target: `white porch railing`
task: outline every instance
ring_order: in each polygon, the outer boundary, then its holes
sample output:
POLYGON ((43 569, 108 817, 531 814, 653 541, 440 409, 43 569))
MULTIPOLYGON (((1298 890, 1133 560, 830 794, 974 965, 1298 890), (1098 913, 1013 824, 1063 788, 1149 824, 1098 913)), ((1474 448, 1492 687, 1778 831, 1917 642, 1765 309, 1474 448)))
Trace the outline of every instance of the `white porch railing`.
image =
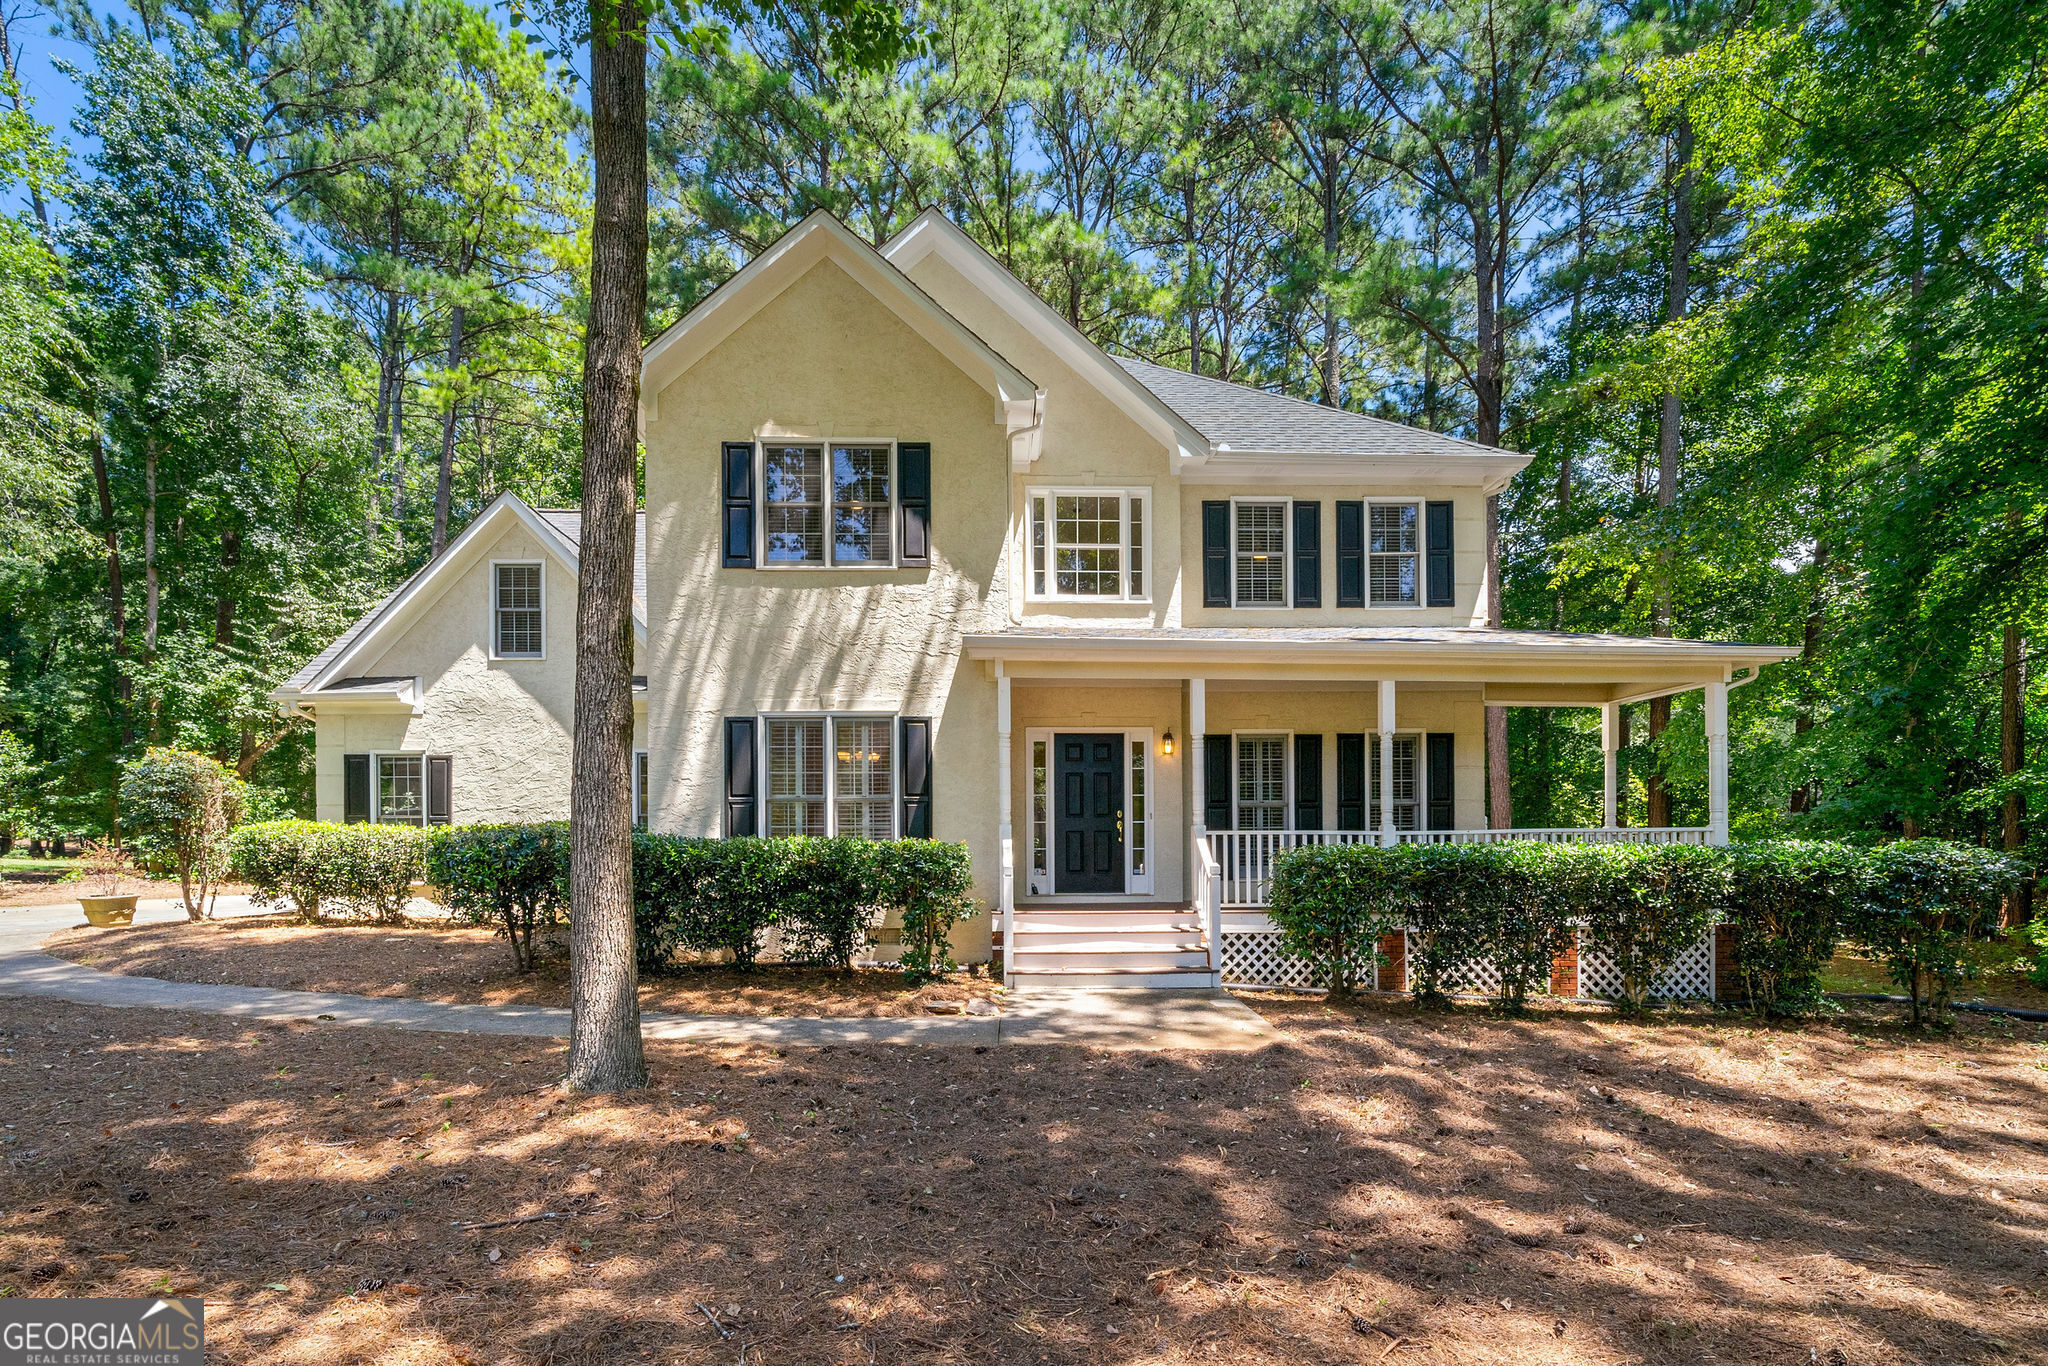
POLYGON ((1194 906, 1202 927, 1201 934, 1206 953, 1212 988, 1221 986, 1223 968, 1222 912, 1225 894, 1223 873, 1212 844, 1204 840, 1196 840, 1193 884, 1194 906))
MULTIPOLYGON (((1379 844, 1379 831, 1263 830, 1259 831, 1211 831, 1207 837, 1208 847, 1220 871, 1224 907, 1261 907, 1269 904, 1272 861, 1284 849, 1305 845, 1379 844)), ((1705 827, 1607 827, 1603 828, 1520 828, 1453 830, 1404 830, 1393 832, 1397 843, 1487 843, 1521 840, 1555 843, 1705 844, 1711 832, 1705 827)))

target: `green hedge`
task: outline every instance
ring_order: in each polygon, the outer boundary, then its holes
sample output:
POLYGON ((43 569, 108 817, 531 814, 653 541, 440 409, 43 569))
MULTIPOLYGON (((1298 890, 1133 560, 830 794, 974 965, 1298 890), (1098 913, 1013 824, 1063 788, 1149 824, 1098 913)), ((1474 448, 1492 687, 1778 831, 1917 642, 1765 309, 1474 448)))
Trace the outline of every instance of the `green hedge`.
POLYGON ((1731 922, 1747 997, 1759 1014, 1793 1014, 1812 1009, 1821 999, 1821 975, 1841 940, 1850 939, 1881 960, 1912 997, 1917 1021, 1925 1004, 1943 1005, 1969 968, 1963 946, 1995 921, 2002 895, 2022 873, 2013 859, 1972 846, 1916 839, 1871 849, 1794 840, 1733 846, 1501 843, 1298 847, 1275 858, 1271 914, 1288 951, 1309 960, 1319 981, 1342 994, 1376 961, 1379 937, 1402 924, 1414 930, 1412 972, 1418 999, 1439 1004, 1484 960, 1499 968, 1498 1006, 1518 1012, 1547 979, 1552 959, 1580 929, 1588 946, 1613 956, 1623 978, 1622 1006, 1641 1011, 1658 980, 1713 922, 1731 922))
POLYGON ((283 819, 236 828, 229 839, 229 859, 236 876, 252 885, 254 902, 292 910, 308 923, 335 914, 366 916, 385 923, 400 919, 415 883, 423 879, 428 838, 419 827, 393 824, 339 824, 283 819))
POLYGON ((455 919, 492 928, 508 940, 519 973, 531 972, 537 967, 540 938, 565 922, 568 903, 569 831, 566 823, 455 826, 438 828, 428 838, 425 863, 428 878, 455 919))

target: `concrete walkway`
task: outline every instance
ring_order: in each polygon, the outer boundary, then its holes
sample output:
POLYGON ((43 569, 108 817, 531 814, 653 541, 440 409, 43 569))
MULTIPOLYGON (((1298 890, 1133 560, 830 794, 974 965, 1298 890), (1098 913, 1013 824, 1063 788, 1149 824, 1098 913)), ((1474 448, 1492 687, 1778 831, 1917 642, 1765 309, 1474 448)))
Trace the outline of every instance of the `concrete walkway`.
MULTIPOLYGON (((643 1015, 643 1035, 650 1039, 705 1043, 759 1043, 802 1046, 865 1043, 949 1045, 1076 1044, 1112 1049, 1246 1050, 1269 1044, 1276 1034, 1255 1012, 1223 992, 1048 989, 1008 995, 1002 1015, 874 1019, 733 1017, 650 1013, 643 1015)), ((412 1029, 432 1032, 567 1037, 570 1012, 561 1008, 459 1004, 239 986, 179 983, 99 972, 40 952, 39 945, 51 932, 83 923, 76 905, 0 909, 0 996, 37 996, 96 1006, 181 1010, 257 1020, 412 1029)), ((184 921, 180 903, 142 902, 135 921, 140 924, 184 921)), ((221 898, 221 916, 262 913, 241 898, 221 898)))

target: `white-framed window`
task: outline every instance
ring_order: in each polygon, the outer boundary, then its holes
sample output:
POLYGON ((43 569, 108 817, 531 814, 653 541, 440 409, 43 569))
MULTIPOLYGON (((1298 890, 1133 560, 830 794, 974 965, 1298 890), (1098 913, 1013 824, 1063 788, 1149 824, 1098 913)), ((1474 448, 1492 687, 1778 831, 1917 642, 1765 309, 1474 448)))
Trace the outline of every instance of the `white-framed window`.
POLYGON ((634 827, 644 830, 648 825, 648 750, 636 750, 633 754, 632 783, 632 808, 634 827))
POLYGON ((493 657, 504 659, 538 659, 544 657, 544 566, 538 561, 492 562, 493 657))
POLYGON ((1373 606, 1415 606, 1421 603, 1421 503, 1413 501, 1370 502, 1367 506, 1367 561, 1368 603, 1373 606))
POLYGON ((895 717, 809 715, 763 717, 767 834, 771 836, 858 836, 880 840, 896 837, 896 763, 894 753, 895 717))
POLYGON ((374 757, 374 774, 372 820, 379 823, 402 823, 423 825, 425 821, 425 758, 419 754, 379 754, 374 757))
POLYGON ((1034 488, 1027 492, 1029 515, 1029 597, 1034 599, 1092 601, 1148 601, 1150 489, 1142 488, 1034 488))
MULTIPOLYGON (((1127 762, 1124 772, 1124 816, 1125 895, 1146 895, 1154 891, 1154 877, 1149 854, 1153 794, 1158 788, 1153 764, 1154 732, 1149 729, 1109 728, 1108 733, 1122 734, 1127 762)), ((1028 895, 1057 895, 1057 879, 1050 860, 1050 850, 1056 838, 1057 811, 1051 799, 1056 737, 1077 728, 1032 728, 1025 732, 1030 775, 1028 895)))
POLYGON ((1242 499, 1233 500, 1232 557, 1233 604, 1237 607, 1286 607, 1290 600, 1287 569, 1290 534, 1291 503, 1286 500, 1242 499))
MULTIPOLYGON (((1395 828, 1399 830, 1420 830, 1425 797, 1422 767, 1419 761, 1421 737, 1414 734, 1396 734, 1393 738, 1392 802, 1395 828)), ((1381 824, 1381 784, 1382 766, 1379 734, 1367 733, 1366 740, 1369 752, 1368 827, 1377 831, 1381 824)))
POLYGON ((894 563, 893 511, 896 498, 896 443, 878 440, 816 441, 764 441, 757 445, 762 500, 760 564, 770 568, 831 567, 891 567, 894 563))
POLYGON ((1289 828, 1290 735, 1283 733, 1241 733, 1233 735, 1234 759, 1233 815, 1234 827, 1240 830, 1283 830, 1289 828))

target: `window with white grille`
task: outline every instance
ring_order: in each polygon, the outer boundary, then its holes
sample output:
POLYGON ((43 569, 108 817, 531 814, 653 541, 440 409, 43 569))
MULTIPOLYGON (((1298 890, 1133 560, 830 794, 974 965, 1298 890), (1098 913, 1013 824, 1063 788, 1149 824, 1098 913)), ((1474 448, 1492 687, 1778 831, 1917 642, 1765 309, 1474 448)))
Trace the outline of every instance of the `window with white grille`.
POLYGON ((1242 830, 1278 830, 1287 828, 1286 787, 1287 737, 1283 735, 1243 735, 1236 737, 1236 794, 1235 826, 1242 830))
POLYGON ((540 658, 543 654, 542 566, 537 563, 502 563, 495 566, 494 594, 495 654, 501 658, 540 658))
POLYGON ((887 566, 893 563, 894 445, 886 442, 803 443, 771 441, 760 446, 762 501, 762 562, 769 566, 887 566))
POLYGON ((1376 606, 1411 606, 1419 604, 1420 565, 1419 542, 1420 507, 1412 502, 1375 503, 1369 504, 1368 553, 1369 602, 1376 606))
POLYGON ((418 755, 380 755, 378 759, 378 776, 376 820, 380 822, 420 824, 424 823, 424 759, 418 755))
POLYGON ((1286 574, 1288 504, 1284 501, 1263 502, 1239 501, 1234 506, 1234 570, 1235 605, 1240 607, 1283 606, 1287 605, 1286 574))
POLYGON ((765 719, 767 832, 770 836, 857 836, 880 840, 895 838, 894 719, 886 717, 771 717, 765 719))
POLYGON ((894 831, 893 768, 891 742, 892 722, 886 719, 842 719, 834 721, 834 832, 841 836, 860 836, 879 840, 892 838, 894 831))
MULTIPOLYGON (((1396 735, 1392 741, 1393 764, 1392 790, 1394 825, 1397 830, 1416 830, 1421 828, 1422 788, 1418 759, 1419 737, 1412 735, 1396 735)), ((1377 830, 1381 824, 1381 779, 1382 767, 1379 734, 1368 734, 1366 738, 1370 755, 1369 826, 1377 830)))
POLYGON ((1145 599, 1146 499, 1144 490, 1125 489, 1029 490, 1030 528, 1030 596, 1039 599, 1073 599, 1103 601, 1137 601, 1145 599))

